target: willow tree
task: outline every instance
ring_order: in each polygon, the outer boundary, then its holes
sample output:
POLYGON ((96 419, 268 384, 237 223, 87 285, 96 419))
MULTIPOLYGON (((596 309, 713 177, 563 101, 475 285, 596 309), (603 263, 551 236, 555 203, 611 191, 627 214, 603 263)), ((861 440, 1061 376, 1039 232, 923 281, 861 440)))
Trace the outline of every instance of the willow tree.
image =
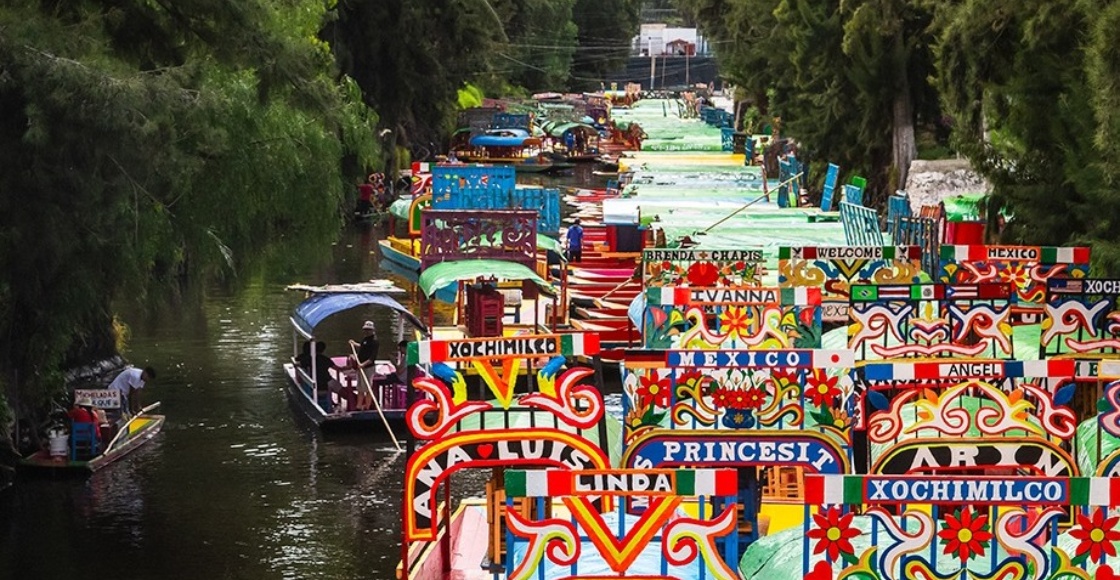
POLYGON ((344 73, 354 78, 360 87, 364 101, 378 112, 386 141, 392 144, 389 168, 392 172, 400 168, 399 147, 435 150, 450 131, 459 91, 468 81, 490 73, 495 43, 508 41, 501 17, 489 0, 341 0, 333 9, 331 21, 322 29, 320 36, 329 43, 344 73))
POLYGON ((60 368, 116 352, 112 303, 118 297, 141 295, 153 288, 171 292, 187 279, 231 273, 238 257, 280 233, 337 231, 343 180, 339 164, 345 154, 371 165, 375 152, 372 136, 376 117, 357 100, 352 82, 336 80, 329 51, 313 39, 323 13, 318 3, 261 0, 230 3, 211 0, 181 0, 171 3, 136 0, 13 0, 0 7, 0 153, 7 167, 0 177, 0 268, 8 274, 0 290, 0 381, 8 383, 26 415, 60 388, 60 368))

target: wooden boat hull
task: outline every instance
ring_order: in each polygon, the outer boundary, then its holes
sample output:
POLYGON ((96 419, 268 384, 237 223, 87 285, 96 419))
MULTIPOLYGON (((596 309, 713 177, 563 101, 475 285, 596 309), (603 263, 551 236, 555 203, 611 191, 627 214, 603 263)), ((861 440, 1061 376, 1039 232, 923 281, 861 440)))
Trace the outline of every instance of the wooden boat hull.
POLYGON ((46 471, 79 475, 89 475, 115 462, 148 442, 160 432, 165 420, 165 415, 143 415, 133 421, 127 438, 106 452, 89 460, 81 461, 72 461, 67 458, 52 458, 47 450, 41 450, 21 460, 19 464, 20 469, 26 471, 46 471))
MULTIPOLYGON (((311 396, 309 387, 303 385, 292 363, 284 363, 284 369, 289 379, 286 383, 286 390, 291 401, 302 413, 323 431, 340 431, 363 430, 384 431, 384 425, 376 409, 369 410, 332 413, 325 411, 311 396)), ((382 410, 392 429, 403 428, 407 408, 403 405, 403 399, 398 406, 394 401, 382 401, 382 410)))

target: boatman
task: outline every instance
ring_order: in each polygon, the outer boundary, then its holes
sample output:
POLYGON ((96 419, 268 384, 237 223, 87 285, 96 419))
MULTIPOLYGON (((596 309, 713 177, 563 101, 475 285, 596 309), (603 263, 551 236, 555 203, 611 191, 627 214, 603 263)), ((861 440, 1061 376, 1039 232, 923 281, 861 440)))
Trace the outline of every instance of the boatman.
POLYGON ((142 408, 140 404, 139 390, 145 387, 146 383, 156 379, 156 371, 151 367, 147 367, 142 370, 135 367, 130 366, 121 371, 110 384, 108 388, 120 392, 122 410, 128 409, 130 413, 135 414, 142 408))
POLYGON ((365 375, 365 382, 359 377, 357 409, 362 410, 371 408, 373 403, 370 392, 376 373, 376 361, 379 349, 379 342, 377 336, 375 322, 366 319, 362 328, 365 334, 360 343, 350 341, 352 345, 357 346, 357 357, 352 357, 352 364, 358 371, 365 375))
POLYGON ((572 226, 568 228, 566 235, 568 256, 569 262, 577 263, 581 261, 582 257, 582 246, 584 231, 580 224, 580 218, 575 218, 572 226))

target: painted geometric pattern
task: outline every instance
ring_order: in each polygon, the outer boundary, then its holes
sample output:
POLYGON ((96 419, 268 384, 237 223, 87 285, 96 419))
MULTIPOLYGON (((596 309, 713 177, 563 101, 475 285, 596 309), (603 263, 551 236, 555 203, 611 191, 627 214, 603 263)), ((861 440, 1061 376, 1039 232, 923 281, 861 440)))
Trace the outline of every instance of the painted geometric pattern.
POLYGON ((1039 308, 1046 298, 1047 280, 1066 278, 1084 278, 1088 276, 1090 253, 1089 247, 985 246, 981 245, 965 246, 942 245, 941 250, 941 264, 940 281, 948 284, 1007 283, 1012 284, 1018 297, 1019 308, 1039 308))
POLYGON ((1092 279, 1050 279, 1048 285, 1041 326, 1040 356, 1044 357, 1064 354, 1084 356, 1089 355, 1115 355, 1120 353, 1120 280, 1092 279))
POLYGON ((778 348, 816 348, 820 346, 821 334, 820 291, 816 288, 775 288, 732 286, 717 287, 691 287, 685 288, 651 288, 647 290, 647 305, 642 326, 644 348, 724 349, 747 348, 771 349, 778 348))
POLYGON ((850 285, 855 283, 872 284, 912 284, 920 282, 921 264, 921 248, 916 246, 874 246, 812 247, 779 247, 779 285, 783 287, 811 286, 822 288, 822 319, 826 322, 847 321, 850 285))
POLYGON ((849 314, 851 322, 848 327, 849 347, 864 359, 916 357, 988 357, 1011 358, 1014 354, 1012 328, 1010 322, 1011 306, 1015 298, 1009 284, 989 284, 963 285, 933 284, 905 285, 852 285, 849 314))

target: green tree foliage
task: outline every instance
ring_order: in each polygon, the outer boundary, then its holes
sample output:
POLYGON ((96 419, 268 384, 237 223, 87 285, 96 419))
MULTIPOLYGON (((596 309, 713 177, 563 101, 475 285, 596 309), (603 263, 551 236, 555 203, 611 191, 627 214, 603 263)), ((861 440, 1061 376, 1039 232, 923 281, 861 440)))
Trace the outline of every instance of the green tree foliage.
POLYGON ((705 34, 713 41, 723 76, 744 91, 750 101, 767 115, 781 117, 783 133, 797 138, 814 160, 835 162, 847 169, 871 177, 874 193, 881 197, 900 182, 914 154, 914 125, 935 123, 940 116, 937 95, 928 80, 932 70, 931 25, 936 4, 923 0, 677 0, 683 12, 701 25, 705 34))
POLYGON ((114 299, 173 287, 187 278, 229 273, 236 257, 280 234, 338 229, 340 195, 346 186, 340 168, 345 155, 366 166, 374 164, 376 116, 357 99, 357 85, 334 74, 330 52, 314 38, 324 12, 319 3, 274 0, 149 2, 144 0, 12 0, 0 8, 0 152, 6 168, 0 174, 0 268, 8 274, 0 289, 0 378, 17 382, 25 409, 43 401, 60 386, 58 370, 64 364, 114 352, 111 305, 114 299))
MULTIPOLYGON (((333 20, 324 27, 320 36, 329 43, 343 72, 353 77, 361 88, 366 104, 378 111, 386 138, 397 145, 434 149, 452 128, 459 91, 465 83, 490 74, 493 51, 498 42, 508 42, 501 16, 489 0, 345 0, 334 7, 333 20)), ((397 160, 393 158, 388 166, 398 167, 397 160)))
POLYGON ((944 15, 939 53, 939 81, 945 103, 956 119, 954 132, 961 148, 994 186, 994 206, 1007 206, 1013 215, 1002 241, 1038 244, 1091 243, 1097 275, 1120 276, 1120 220, 1120 197, 1115 194, 1119 166, 1117 113, 1120 64, 1115 28, 1120 21, 1120 3, 1090 0, 1057 4, 1040 0, 1021 2, 971 0, 958 4, 944 15))
POLYGON ((572 86, 598 90, 600 79, 624 66, 630 52, 631 41, 638 31, 640 0, 576 0, 573 9, 573 21, 578 29, 579 53, 573 58, 572 75, 572 86))
POLYGON ((577 43, 577 26, 572 20, 572 10, 577 0, 493 0, 496 10, 502 17, 509 40, 508 44, 499 45, 495 52, 494 69, 503 73, 498 76, 510 84, 534 91, 558 90, 567 86, 577 43))

